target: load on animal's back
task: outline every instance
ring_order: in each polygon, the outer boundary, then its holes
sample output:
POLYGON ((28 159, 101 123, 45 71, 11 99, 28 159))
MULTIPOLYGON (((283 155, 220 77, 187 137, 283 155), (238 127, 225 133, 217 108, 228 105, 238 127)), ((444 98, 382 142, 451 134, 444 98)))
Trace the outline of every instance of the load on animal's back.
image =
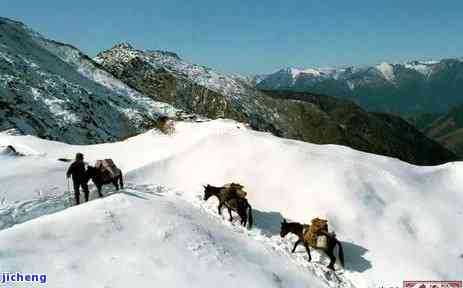
POLYGON ((121 175, 122 173, 120 169, 116 166, 112 159, 105 159, 103 160, 97 160, 95 166, 96 169, 100 170, 102 174, 103 179, 102 177, 103 182, 107 181, 112 178, 114 178, 121 175))
POLYGON ((311 224, 304 232, 304 237, 309 244, 310 246, 315 247, 322 248, 326 248, 327 244, 327 240, 328 228, 328 221, 317 217, 317 218, 312 219, 311 224))
POLYGON ((248 193, 243 190, 244 186, 240 185, 242 184, 235 183, 231 183, 225 184, 223 187, 223 193, 224 201, 232 201, 238 199, 245 199, 248 193))

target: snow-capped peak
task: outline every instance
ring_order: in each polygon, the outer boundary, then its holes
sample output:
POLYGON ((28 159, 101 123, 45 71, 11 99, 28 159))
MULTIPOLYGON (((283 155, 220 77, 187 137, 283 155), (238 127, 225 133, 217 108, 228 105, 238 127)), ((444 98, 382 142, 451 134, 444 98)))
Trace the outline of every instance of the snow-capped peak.
POLYGON ((104 62, 120 65, 129 61, 133 58, 138 58, 146 64, 156 68, 162 68, 174 74, 178 77, 182 77, 197 84, 205 87, 211 90, 233 99, 238 99, 246 96, 245 89, 241 81, 234 77, 214 71, 213 69, 200 65, 192 64, 182 59, 175 53, 167 51, 155 50, 139 50, 128 46, 120 45, 116 45, 111 49, 98 54, 94 61, 100 64, 104 62))
POLYGON ((289 68, 283 70, 283 71, 291 76, 294 81, 298 78, 302 76, 308 76, 314 78, 324 79, 329 78, 338 79, 341 74, 347 71, 347 68, 326 67, 316 68, 303 68, 305 69, 291 67, 289 68))
POLYGON ((395 79, 394 69, 393 65, 392 65, 388 63, 384 62, 376 66, 376 70, 377 68, 382 74, 386 80, 393 82, 395 79))
POLYGON ((310 68, 306 69, 290 68, 290 72, 293 78, 297 78, 300 74, 306 74, 316 76, 316 77, 321 76, 321 72, 315 69, 310 68))
POLYGON ((128 42, 123 42, 116 44, 110 49, 122 49, 129 50, 133 49, 133 46, 128 42))
POLYGON ((435 65, 440 63, 440 61, 436 61, 431 60, 427 61, 411 61, 404 64, 405 68, 414 70, 422 74, 427 77, 431 74, 435 65))

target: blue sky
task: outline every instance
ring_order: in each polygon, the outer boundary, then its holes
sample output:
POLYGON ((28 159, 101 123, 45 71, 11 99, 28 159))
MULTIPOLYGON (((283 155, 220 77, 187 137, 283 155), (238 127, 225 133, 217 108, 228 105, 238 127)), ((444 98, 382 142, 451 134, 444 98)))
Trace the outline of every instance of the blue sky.
POLYGON ((288 1, 216 0, 133 0, 129 1, 85 0, 76 1, 50 0, 35 1, 27 0, 2 0, 1 16, 12 18, 24 22, 35 30, 55 40, 72 44, 93 56, 99 51, 109 48, 119 42, 128 42, 139 49, 161 49, 175 52, 190 62, 206 65, 223 72, 247 74, 271 72, 280 68, 290 66, 302 67, 375 64, 384 61, 399 62, 416 59, 432 59, 463 56, 463 1, 411 0, 354 0, 348 1, 320 0, 288 1))

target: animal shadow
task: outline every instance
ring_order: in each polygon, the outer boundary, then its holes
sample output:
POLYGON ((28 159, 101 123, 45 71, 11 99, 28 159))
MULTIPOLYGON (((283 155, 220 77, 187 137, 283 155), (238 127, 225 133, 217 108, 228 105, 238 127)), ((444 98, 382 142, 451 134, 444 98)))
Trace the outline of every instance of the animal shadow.
POLYGON ((256 227, 260 229, 262 234, 269 237, 280 234, 280 224, 284 219, 280 212, 263 212, 253 208, 254 223, 256 227))
POLYGON ((344 249, 345 259, 345 265, 344 269, 350 271, 363 272, 371 268, 372 268, 372 263, 363 257, 368 250, 368 249, 350 242, 340 241, 344 249))

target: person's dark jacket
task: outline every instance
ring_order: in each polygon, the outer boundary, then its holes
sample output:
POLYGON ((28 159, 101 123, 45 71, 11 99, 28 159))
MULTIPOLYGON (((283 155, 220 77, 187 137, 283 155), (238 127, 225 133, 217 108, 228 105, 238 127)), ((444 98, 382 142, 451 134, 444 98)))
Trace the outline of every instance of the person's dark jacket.
POLYGON ((71 174, 74 182, 80 182, 84 181, 85 177, 85 163, 82 161, 76 161, 71 164, 66 173, 67 177, 70 177, 71 174))

